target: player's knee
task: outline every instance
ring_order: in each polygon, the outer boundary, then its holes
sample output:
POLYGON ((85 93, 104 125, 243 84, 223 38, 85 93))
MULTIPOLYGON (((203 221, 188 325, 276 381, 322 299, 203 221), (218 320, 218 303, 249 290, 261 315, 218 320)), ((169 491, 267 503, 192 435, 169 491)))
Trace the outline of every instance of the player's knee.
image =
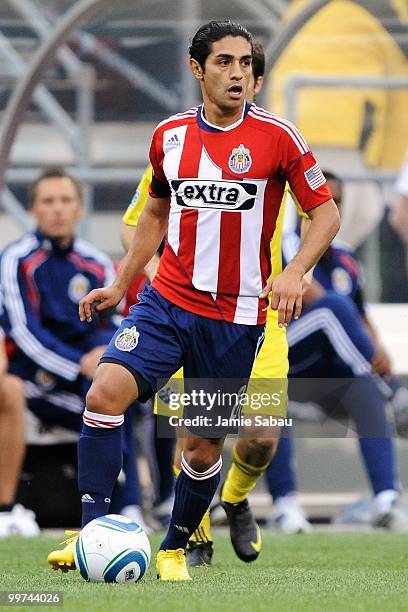
POLYGON ((265 433, 265 436, 262 436, 248 439, 246 442, 247 446, 247 452, 253 457, 257 459, 257 462, 268 463, 276 452, 279 440, 279 435, 277 434, 274 436, 267 436, 265 433))
POLYGON ((115 415, 122 414, 124 410, 122 408, 119 404, 118 398, 111 386, 99 383, 93 383, 86 396, 86 406, 87 410, 95 413, 102 414, 115 415))
POLYGON ((200 444, 195 447, 184 450, 183 455, 189 466, 195 471, 200 472, 204 472, 214 465, 219 460, 220 452, 217 446, 209 444, 200 444))
POLYGON ((253 439, 252 443, 255 450, 263 451, 267 451, 271 450, 274 452, 276 449, 279 441, 279 437, 275 436, 276 437, 268 437, 258 437, 253 439))

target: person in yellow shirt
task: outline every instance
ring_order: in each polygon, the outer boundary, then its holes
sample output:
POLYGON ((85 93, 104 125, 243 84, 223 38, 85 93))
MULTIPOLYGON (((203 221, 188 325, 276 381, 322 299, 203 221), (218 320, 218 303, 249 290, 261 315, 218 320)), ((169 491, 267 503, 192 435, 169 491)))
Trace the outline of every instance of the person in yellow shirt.
MULTIPOLYGON (((261 549, 261 535, 248 504, 248 495, 268 466, 276 449, 279 437, 279 427, 269 428, 262 431, 257 429, 254 435, 247 434, 239 438, 232 450, 232 463, 221 491, 221 502, 229 520, 231 539, 235 551, 241 560, 248 562, 257 559, 261 549)), ((286 339, 286 328, 278 326, 278 312, 268 308, 265 340, 255 362, 248 390, 249 398, 257 396, 263 392, 270 394, 276 389, 281 392, 280 404, 271 411, 271 407, 265 411, 277 418, 286 416, 288 359, 288 347, 286 339)), ((121 237, 125 250, 129 248, 133 232, 145 204, 152 175, 152 169, 149 164, 139 184, 134 197, 122 219, 121 237)), ((209 509, 190 540, 186 551, 188 563, 192 565, 207 565, 211 563, 213 547, 209 513, 209 509)), ((277 276, 282 270, 281 242, 284 211, 284 203, 281 207, 271 245, 272 277, 277 276)), ((248 98, 255 98, 262 86, 265 66, 265 60, 262 47, 258 44, 254 47, 252 92, 248 92, 248 98)), ((153 279, 159 259, 156 255, 145 270, 148 277, 153 279)), ((179 441, 174 464, 175 475, 179 473, 179 459, 181 441, 179 441)), ((159 414, 166 414, 166 405, 159 400, 156 410, 159 414)), ((170 389, 176 378, 183 378, 181 369, 168 384, 170 389)), ((244 409, 244 413, 252 412, 244 409)))

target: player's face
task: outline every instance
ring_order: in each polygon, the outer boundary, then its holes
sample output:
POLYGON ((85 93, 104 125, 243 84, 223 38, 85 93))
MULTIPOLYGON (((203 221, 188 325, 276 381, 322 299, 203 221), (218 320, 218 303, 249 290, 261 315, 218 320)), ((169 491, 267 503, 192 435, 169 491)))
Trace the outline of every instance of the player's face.
POLYGON ((51 238, 66 241, 72 239, 75 232, 75 227, 82 213, 82 206, 80 198, 74 183, 67 177, 52 177, 41 180, 36 187, 35 197, 32 208, 32 212, 39 228, 42 232, 51 238))
POLYGON ((196 78, 201 82, 204 101, 204 105, 207 109, 210 105, 216 107, 221 111, 229 114, 235 110, 239 111, 247 94, 247 88, 252 75, 252 62, 251 45, 244 37, 238 37, 226 36, 212 44, 212 50, 206 60, 204 72, 195 60, 191 60, 191 67, 196 78))
POLYGON ((340 213, 341 213, 342 196, 342 186, 341 182, 335 179, 328 179, 327 182, 330 189, 332 193, 334 202, 335 202, 338 208, 340 213))

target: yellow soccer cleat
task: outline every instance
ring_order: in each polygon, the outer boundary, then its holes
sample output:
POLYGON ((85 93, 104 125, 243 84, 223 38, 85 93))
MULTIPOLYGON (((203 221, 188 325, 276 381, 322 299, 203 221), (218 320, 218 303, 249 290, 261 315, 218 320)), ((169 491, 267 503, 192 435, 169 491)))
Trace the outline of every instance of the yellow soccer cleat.
POLYGON ((74 531, 66 530, 66 535, 70 537, 61 543, 61 545, 66 544, 63 549, 52 551, 48 556, 47 560, 54 570, 60 570, 65 573, 69 570, 76 570, 75 559, 75 548, 79 535, 79 531, 74 531))
POLYGON ((164 581, 187 581, 191 579, 187 569, 185 551, 180 548, 175 550, 160 550, 157 555, 156 560, 157 578, 164 581))

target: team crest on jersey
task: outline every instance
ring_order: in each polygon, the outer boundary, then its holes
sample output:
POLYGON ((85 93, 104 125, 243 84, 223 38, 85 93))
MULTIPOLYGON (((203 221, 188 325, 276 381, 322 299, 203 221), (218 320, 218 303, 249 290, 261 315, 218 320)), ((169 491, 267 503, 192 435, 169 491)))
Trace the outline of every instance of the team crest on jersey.
POLYGON ((90 283, 88 278, 80 273, 76 273, 71 279, 68 286, 68 294, 72 302, 77 303, 89 292, 90 288, 90 283))
POLYGON ((332 282, 334 290, 338 293, 345 296, 350 294, 352 290, 352 280, 348 272, 341 267, 335 267, 332 272, 332 282))
POLYGON ((243 144, 240 144, 239 147, 233 149, 231 155, 229 159, 229 168, 234 172, 239 174, 243 173, 248 172, 252 164, 252 160, 249 149, 245 148, 243 144))
POLYGON ((35 381, 39 386, 48 391, 54 388, 56 384, 56 380, 54 376, 50 373, 42 369, 38 369, 35 374, 35 381))
POLYGON ((126 328, 116 337, 115 342, 115 346, 118 350, 128 352, 132 351, 138 344, 139 337, 140 335, 135 326, 130 327, 132 328, 126 328))

